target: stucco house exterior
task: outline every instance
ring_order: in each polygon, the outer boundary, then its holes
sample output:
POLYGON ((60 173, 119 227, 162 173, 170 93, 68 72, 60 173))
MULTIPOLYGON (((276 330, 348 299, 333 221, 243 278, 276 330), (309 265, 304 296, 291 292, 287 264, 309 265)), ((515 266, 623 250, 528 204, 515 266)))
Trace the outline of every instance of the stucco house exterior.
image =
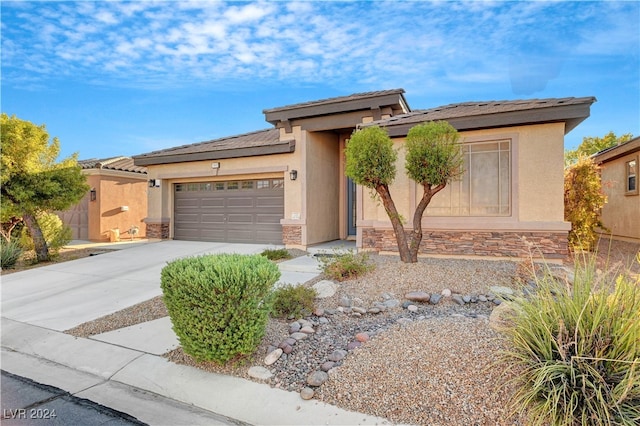
POLYGON ((123 238, 144 238, 146 234, 146 226, 144 220, 148 215, 147 196, 148 183, 146 167, 134 165, 133 158, 120 156, 102 159, 94 159, 82 160, 78 162, 87 179, 90 190, 79 203, 67 211, 58 213, 64 223, 72 228, 72 235, 74 239, 94 241, 112 241, 116 233, 123 238), (137 232, 131 228, 137 227, 137 232))
MULTIPOLYGON (((136 166, 146 166, 153 187, 149 187, 149 208, 146 220, 148 237, 198 240, 272 243, 301 248, 338 239, 354 239, 359 250, 396 251, 395 242, 390 222, 382 206, 372 199, 368 190, 353 184, 345 175, 344 147, 354 130, 363 126, 376 125, 386 128, 397 147, 401 148, 408 130, 414 125, 432 120, 446 120, 459 130, 466 157, 466 175, 434 198, 424 217, 425 236, 420 250, 422 254, 506 257, 527 256, 532 242, 548 259, 566 256, 569 225, 563 218, 563 168, 564 136, 589 116, 594 97, 458 103, 424 110, 411 110, 402 89, 362 93, 263 110, 270 129, 152 152, 132 157, 136 166)), ((404 175, 403 152, 400 148, 397 178, 389 189, 403 217, 411 217, 421 189, 404 175)))
POLYGON ((600 166, 603 189, 607 198, 607 202, 602 209, 601 216, 602 223, 614 239, 640 243, 640 197, 638 177, 640 166, 640 136, 623 143, 599 152, 593 156, 594 161, 600 166))

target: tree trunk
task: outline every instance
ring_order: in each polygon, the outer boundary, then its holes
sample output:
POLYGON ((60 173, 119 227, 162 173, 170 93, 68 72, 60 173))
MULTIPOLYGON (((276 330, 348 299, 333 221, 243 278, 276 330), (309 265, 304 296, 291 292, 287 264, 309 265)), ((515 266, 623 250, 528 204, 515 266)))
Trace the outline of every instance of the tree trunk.
MULTIPOLYGON (((391 221, 394 231, 401 261, 405 263, 412 263, 406 234, 405 233, 400 216, 397 211, 395 204, 391 197, 388 186, 385 184, 379 184, 375 189, 380 196, 384 207, 391 221)), ((412 262, 414 263, 418 261, 417 260, 412 262)))
POLYGON ((23 219, 28 229, 34 243, 37 259, 38 262, 49 261, 49 252, 47 244, 40 227, 34 215, 30 213, 26 213, 23 215, 23 219))
POLYGON ((413 229, 410 235, 410 240, 408 246, 408 250, 411 263, 416 263, 420 245, 423 237, 422 224, 422 218, 425 210, 434 195, 445 187, 445 185, 439 185, 434 188, 427 184, 423 184, 423 195, 415 210, 413 218, 413 229))

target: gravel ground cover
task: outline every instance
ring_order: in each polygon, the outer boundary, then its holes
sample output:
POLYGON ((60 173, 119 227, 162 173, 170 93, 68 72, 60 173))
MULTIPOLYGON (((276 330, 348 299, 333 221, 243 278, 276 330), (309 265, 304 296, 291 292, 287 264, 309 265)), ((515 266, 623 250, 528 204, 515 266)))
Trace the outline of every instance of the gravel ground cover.
MULTIPOLYGON (((439 304, 416 303, 417 310, 411 311, 401 304, 378 314, 342 313, 339 308, 343 298, 348 297, 358 305, 367 306, 391 298, 403 302, 406 292, 418 290, 436 294, 445 289, 462 294, 485 294, 492 285, 515 287, 523 268, 518 262, 422 258, 417 264, 402 264, 397 257, 370 255, 377 269, 361 277, 340 283, 332 297, 317 300, 317 314, 308 318, 316 330, 306 339, 296 342, 291 352, 281 356, 273 365, 265 365, 265 356, 290 335, 290 321, 274 319, 270 321, 261 345, 253 355, 222 366, 212 363, 198 363, 179 348, 165 355, 171 361, 222 374, 227 374, 263 382, 275 387, 298 392, 309 387, 307 379, 310 374, 318 371, 336 349, 346 349, 358 334, 366 333, 367 339, 360 347, 352 350, 329 371, 327 381, 312 390, 314 398, 348 409, 387 418, 392 423, 440 425, 527 425, 524 414, 509 415, 508 402, 513 390, 507 386, 508 375, 504 366, 496 364, 497 355, 504 346, 499 334, 489 327, 488 319, 495 305, 489 302, 458 305, 446 296, 439 304), (270 377, 258 379, 249 375, 249 369, 254 366, 264 367, 270 377)), ((165 316, 167 311, 159 297, 70 330, 71 334, 84 337, 165 316)), ((600 252, 599 264, 628 266, 638 251, 639 244, 607 242, 600 252)), ((319 278, 304 285, 312 286, 319 278)))

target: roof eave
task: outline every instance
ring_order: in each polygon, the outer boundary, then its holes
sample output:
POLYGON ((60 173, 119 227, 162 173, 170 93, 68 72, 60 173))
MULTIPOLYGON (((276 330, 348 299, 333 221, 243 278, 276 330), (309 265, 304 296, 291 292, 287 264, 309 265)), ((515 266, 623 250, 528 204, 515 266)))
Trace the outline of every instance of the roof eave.
POLYGON ((139 156, 133 156, 134 164, 140 166, 146 166, 190 162, 216 160, 257 156, 295 152, 295 140, 281 142, 277 144, 253 147, 238 148, 192 153, 165 155, 156 155, 151 157, 139 156))
POLYGON ((599 153, 593 155, 593 158, 596 163, 600 164, 614 160, 632 154, 636 152, 640 152, 640 137, 638 137, 629 141, 625 143, 608 149, 599 153))

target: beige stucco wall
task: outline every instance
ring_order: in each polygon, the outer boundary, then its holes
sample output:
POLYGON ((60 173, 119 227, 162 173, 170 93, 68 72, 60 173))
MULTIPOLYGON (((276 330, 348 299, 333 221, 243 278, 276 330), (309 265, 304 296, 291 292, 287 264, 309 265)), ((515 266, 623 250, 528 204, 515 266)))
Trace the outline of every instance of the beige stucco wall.
POLYGON ((305 180, 307 204, 307 237, 306 244, 310 245, 322 242, 338 239, 340 235, 339 229, 340 221, 339 207, 340 187, 340 145, 339 136, 333 133, 323 132, 307 133, 307 158, 305 170, 305 180))
POLYGON ((637 192, 634 194, 626 194, 625 190, 626 186, 625 163, 635 159, 639 164, 640 156, 638 153, 633 153, 606 163, 601 165, 601 173, 603 185, 603 189, 607 197, 607 202, 602 210, 602 220, 603 224, 614 237, 631 241, 640 242, 640 196, 637 192))
MULTIPOLYGON (((564 221, 563 181, 564 123, 526 126, 465 132, 461 133, 461 142, 475 142, 511 139, 511 176, 512 180, 511 195, 511 215, 507 217, 423 217, 424 229, 449 230, 529 230, 567 231, 570 225, 564 221)), ((399 213, 407 220, 407 226, 411 226, 412 216, 416 205, 422 195, 422 187, 409 180, 404 171, 404 149, 399 150, 396 181, 389 187, 399 213)), ((382 205, 370 197, 368 189, 362 189, 362 215, 359 225, 380 228, 390 227, 390 222, 382 205)), ((393 141, 396 147, 401 148, 404 141, 402 137, 393 141)))
POLYGON ((138 226, 139 232, 136 237, 141 238, 145 237, 145 228, 144 219, 147 215, 147 178, 143 175, 132 177, 128 174, 103 170, 96 174, 88 175, 87 181, 91 188, 96 188, 96 201, 89 201, 88 209, 89 214, 88 236, 90 241, 109 241, 111 229, 118 228, 122 238, 130 238, 130 234, 124 233, 133 226, 138 226), (129 210, 123 211, 122 206, 126 206, 129 210))

